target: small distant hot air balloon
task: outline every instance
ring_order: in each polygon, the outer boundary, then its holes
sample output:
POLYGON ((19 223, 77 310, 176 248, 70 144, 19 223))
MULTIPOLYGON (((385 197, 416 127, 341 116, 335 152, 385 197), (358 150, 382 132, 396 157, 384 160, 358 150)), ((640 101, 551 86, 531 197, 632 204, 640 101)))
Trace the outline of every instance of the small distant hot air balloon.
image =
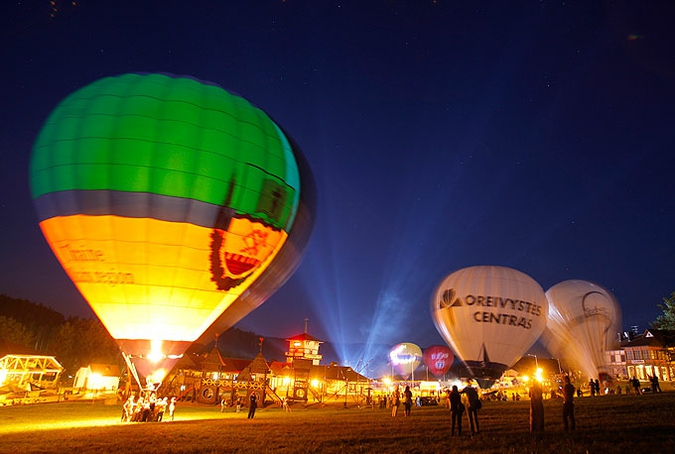
POLYGON ((229 327, 258 306, 291 275, 297 266, 313 225, 313 178, 298 147, 267 114, 241 97, 210 83, 162 74, 130 74, 98 80, 68 96, 49 116, 34 145, 30 168, 31 190, 43 234, 69 277, 119 344, 132 370, 146 377, 148 384, 158 385, 184 350, 211 326, 229 327))
POLYGON ((482 387, 489 387, 535 343, 545 327, 548 314, 548 303, 541 287, 534 279, 524 273, 510 268, 497 266, 475 266, 456 271, 444 278, 433 295, 431 305, 431 314, 437 330, 459 358, 464 362, 482 387))
POLYGON ((449 347, 441 345, 434 345, 424 349, 423 356, 424 363, 432 374, 439 377, 445 374, 451 367, 454 359, 454 355, 452 351, 449 347))
POLYGON ((569 364, 581 370, 589 377, 597 377, 607 373, 604 356, 606 351, 612 349, 615 339, 615 333, 619 331, 621 316, 620 307, 615 297, 605 288, 592 282, 581 280, 567 280, 552 286, 546 293, 549 304, 548 326, 543 337, 545 346, 551 353, 564 359, 569 364))
POLYGON ((392 365, 397 368, 398 372, 405 377, 411 377, 414 381, 414 372, 419 365, 423 357, 421 348, 415 344, 411 343, 399 343, 392 348, 389 354, 390 360, 392 365))

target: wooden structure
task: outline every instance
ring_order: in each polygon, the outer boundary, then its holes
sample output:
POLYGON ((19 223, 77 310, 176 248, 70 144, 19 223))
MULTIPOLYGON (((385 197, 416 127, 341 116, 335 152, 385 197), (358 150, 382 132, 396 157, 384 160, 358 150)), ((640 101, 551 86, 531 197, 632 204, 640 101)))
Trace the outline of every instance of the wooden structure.
POLYGON ((187 352, 174 368, 161 390, 162 394, 177 396, 183 400, 211 404, 215 404, 224 400, 227 405, 234 405, 238 400, 247 406, 250 393, 257 392, 261 406, 271 403, 279 405, 285 397, 292 402, 310 403, 315 402, 324 403, 335 402, 342 403, 346 406, 351 404, 364 405, 371 400, 371 383, 369 379, 348 367, 335 364, 323 365, 319 363, 323 357, 319 351, 321 342, 306 332, 288 339, 288 350, 285 354, 286 362, 271 361, 269 364, 262 354, 262 337, 260 341, 260 352, 251 360, 223 357, 217 347, 217 339, 211 350, 203 354, 187 352))
POLYGON ((54 356, 46 355, 33 349, 4 340, 0 340, 0 386, 10 386, 16 388, 22 388, 29 392, 32 386, 41 389, 55 389, 63 369, 54 356))
POLYGON ((288 350, 285 354, 288 363, 293 363, 295 360, 310 361, 312 365, 319 365, 323 357, 319 352, 320 344, 323 342, 305 332, 303 333, 287 339, 288 343, 289 343, 288 350))
POLYGON ((261 352, 252 360, 233 358, 224 358, 218 349, 217 342, 208 353, 200 355, 188 352, 173 369, 166 383, 160 391, 164 394, 177 396, 182 400, 208 404, 215 404, 224 399, 227 405, 235 405, 237 398, 247 404, 251 392, 257 392, 260 399, 261 407, 264 403, 263 395, 275 402, 280 403, 281 399, 277 396, 266 386, 269 372, 269 368, 261 352))

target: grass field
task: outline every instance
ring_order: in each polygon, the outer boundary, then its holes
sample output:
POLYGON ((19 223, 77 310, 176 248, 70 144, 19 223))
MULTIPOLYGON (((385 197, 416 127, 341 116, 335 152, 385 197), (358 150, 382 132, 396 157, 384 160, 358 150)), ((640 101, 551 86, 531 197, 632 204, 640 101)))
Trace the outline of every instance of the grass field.
POLYGON ((414 408, 411 417, 391 417, 388 410, 309 406, 294 405, 292 414, 277 408, 259 409, 254 419, 248 420, 245 412, 236 413, 231 409, 222 414, 217 406, 182 405, 177 408, 175 421, 156 423, 120 423, 121 406, 98 403, 61 403, 0 407, 0 453, 176 453, 451 453, 455 452, 492 453, 627 453, 671 454, 675 452, 675 391, 660 394, 639 396, 625 395, 576 399, 577 430, 573 433, 563 432, 560 400, 545 400, 545 433, 539 437, 529 433, 529 402, 486 402, 479 414, 481 433, 470 437, 466 417, 463 437, 450 437, 450 413, 443 407, 414 408))

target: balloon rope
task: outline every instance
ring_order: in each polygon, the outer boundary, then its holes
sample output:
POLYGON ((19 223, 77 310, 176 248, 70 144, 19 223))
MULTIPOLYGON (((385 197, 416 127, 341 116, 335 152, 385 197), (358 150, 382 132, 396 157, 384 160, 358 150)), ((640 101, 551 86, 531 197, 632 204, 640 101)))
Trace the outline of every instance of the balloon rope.
POLYGON ((144 389, 136 370, 135 366, 131 363, 130 356, 123 352, 122 353, 122 354, 126 362, 128 370, 131 372, 136 381, 138 385, 140 390, 144 389))

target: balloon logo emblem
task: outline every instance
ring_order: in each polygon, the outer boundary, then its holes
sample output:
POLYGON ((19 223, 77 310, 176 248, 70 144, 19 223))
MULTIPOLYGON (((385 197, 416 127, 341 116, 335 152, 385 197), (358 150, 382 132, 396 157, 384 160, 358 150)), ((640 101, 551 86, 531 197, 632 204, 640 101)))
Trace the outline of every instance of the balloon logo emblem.
POLYGON ((442 376, 449 370, 453 363, 454 355, 451 349, 446 346, 440 345, 434 345, 424 349, 423 354, 424 363, 434 376, 442 376))

